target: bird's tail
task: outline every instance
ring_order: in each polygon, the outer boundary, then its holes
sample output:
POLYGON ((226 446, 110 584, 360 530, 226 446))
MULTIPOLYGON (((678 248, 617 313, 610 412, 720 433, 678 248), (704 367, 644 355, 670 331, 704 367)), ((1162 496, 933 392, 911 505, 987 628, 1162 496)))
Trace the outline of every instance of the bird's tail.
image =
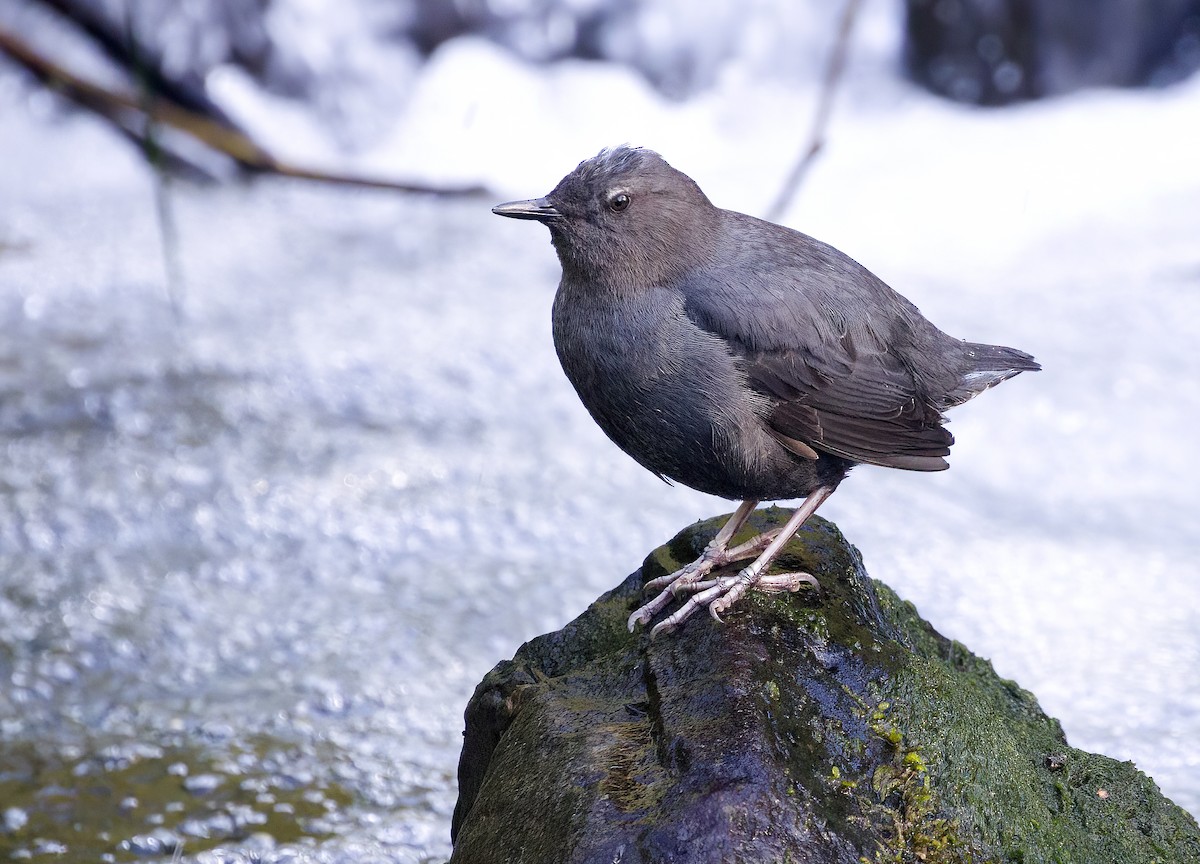
POLYGON ((946 408, 961 404, 982 392, 1024 371, 1037 371, 1042 368, 1030 354, 1013 348, 977 343, 964 343, 965 357, 965 369, 958 385, 947 395, 946 408))

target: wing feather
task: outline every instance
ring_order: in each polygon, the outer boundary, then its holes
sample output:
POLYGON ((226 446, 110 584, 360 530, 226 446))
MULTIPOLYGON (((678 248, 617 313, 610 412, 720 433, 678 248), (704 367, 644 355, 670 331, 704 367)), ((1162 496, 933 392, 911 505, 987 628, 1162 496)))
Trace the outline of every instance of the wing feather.
POLYGON ((927 384, 906 358, 919 340, 949 339, 921 317, 917 309, 844 254, 808 238, 807 254, 775 260, 774 266, 752 268, 753 288, 748 291, 746 266, 712 267, 690 278, 684 286, 686 312, 697 326, 723 338, 743 364, 749 382, 771 405, 765 425, 784 446, 806 459, 822 451, 855 461, 922 471, 943 470, 953 437, 943 426, 944 419, 927 384), (744 309, 747 297, 762 301, 744 309))

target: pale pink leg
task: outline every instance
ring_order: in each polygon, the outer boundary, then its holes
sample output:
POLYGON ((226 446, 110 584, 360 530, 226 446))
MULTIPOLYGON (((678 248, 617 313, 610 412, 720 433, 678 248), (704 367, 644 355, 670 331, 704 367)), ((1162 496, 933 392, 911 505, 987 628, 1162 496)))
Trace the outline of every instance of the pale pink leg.
POLYGON ((757 500, 748 500, 741 503, 732 516, 707 545, 698 559, 671 574, 651 580, 644 587, 649 590, 662 589, 660 593, 633 613, 628 620, 628 627, 632 632, 638 624, 646 624, 680 592, 688 590, 688 586, 707 575, 717 567, 758 554, 757 549, 748 548, 761 538, 756 538, 731 550, 728 544, 745 523, 757 505, 757 500))
POLYGON ((808 496, 788 521, 778 532, 758 558, 734 577, 700 582, 699 578, 690 579, 687 587, 698 591, 678 610, 657 624, 651 631, 652 637, 673 631, 701 607, 707 607, 714 618, 720 620, 719 616, 729 610, 750 588, 759 586, 768 591, 796 590, 803 584, 817 585, 815 578, 808 574, 783 574, 779 576, 764 577, 763 573, 795 533, 833 491, 832 487, 820 487, 808 496))

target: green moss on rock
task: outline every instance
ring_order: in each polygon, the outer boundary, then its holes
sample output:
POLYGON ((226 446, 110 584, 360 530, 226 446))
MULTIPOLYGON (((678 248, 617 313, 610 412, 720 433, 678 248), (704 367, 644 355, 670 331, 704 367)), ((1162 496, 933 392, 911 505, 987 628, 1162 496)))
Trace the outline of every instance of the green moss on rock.
POLYGON ((974 838, 1003 862, 1186 862, 1200 862, 1200 832, 1191 816, 1164 797, 1152 780, 1131 764, 1069 747, 1059 723, 1043 713, 1033 695, 995 673, 990 663, 973 655, 962 645, 943 638, 885 586, 877 585, 879 594, 915 651, 892 681, 890 691, 896 701, 896 722, 936 756, 935 782, 948 813, 954 813, 974 838))
MULTIPOLYGON (((642 568, 562 630, 533 640, 486 676, 468 707, 453 862, 523 864, 546 862, 829 862, 839 864, 975 864, 1009 862, 1060 864, 1200 864, 1200 828, 1131 765, 1072 749, 1029 692, 997 676, 989 663, 936 633, 911 606, 866 576, 859 554, 832 524, 818 518, 805 527, 777 560, 776 572, 801 569, 816 576, 822 588, 783 596, 750 594, 721 625, 699 615, 671 637, 653 641, 624 627, 646 581, 694 559, 724 520, 698 522, 649 555, 642 568)), ((769 508, 755 513, 744 536, 787 520, 789 510, 769 508)))

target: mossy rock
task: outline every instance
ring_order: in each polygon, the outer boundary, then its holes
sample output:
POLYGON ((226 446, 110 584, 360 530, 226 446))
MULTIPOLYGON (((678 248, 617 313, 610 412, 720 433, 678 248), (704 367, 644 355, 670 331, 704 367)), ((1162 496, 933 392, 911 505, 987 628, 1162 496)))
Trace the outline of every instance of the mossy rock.
MULTIPOLYGON (((822 589, 780 596, 749 594, 721 624, 700 614, 671 636, 650 641, 645 632, 629 634, 624 621, 642 599, 642 583, 696 557, 724 518, 695 524, 649 555, 643 567, 560 631, 532 640, 486 676, 467 707, 452 864, 786 862, 844 864, 958 864, 962 862, 1200 864, 1200 827, 1132 765, 1073 749, 1029 692, 997 676, 989 663, 943 637, 885 586, 867 577, 859 554, 830 522, 814 517, 786 548, 774 569, 810 571, 822 589)), ((785 522, 791 511, 772 507, 755 513, 745 535, 785 522)))

